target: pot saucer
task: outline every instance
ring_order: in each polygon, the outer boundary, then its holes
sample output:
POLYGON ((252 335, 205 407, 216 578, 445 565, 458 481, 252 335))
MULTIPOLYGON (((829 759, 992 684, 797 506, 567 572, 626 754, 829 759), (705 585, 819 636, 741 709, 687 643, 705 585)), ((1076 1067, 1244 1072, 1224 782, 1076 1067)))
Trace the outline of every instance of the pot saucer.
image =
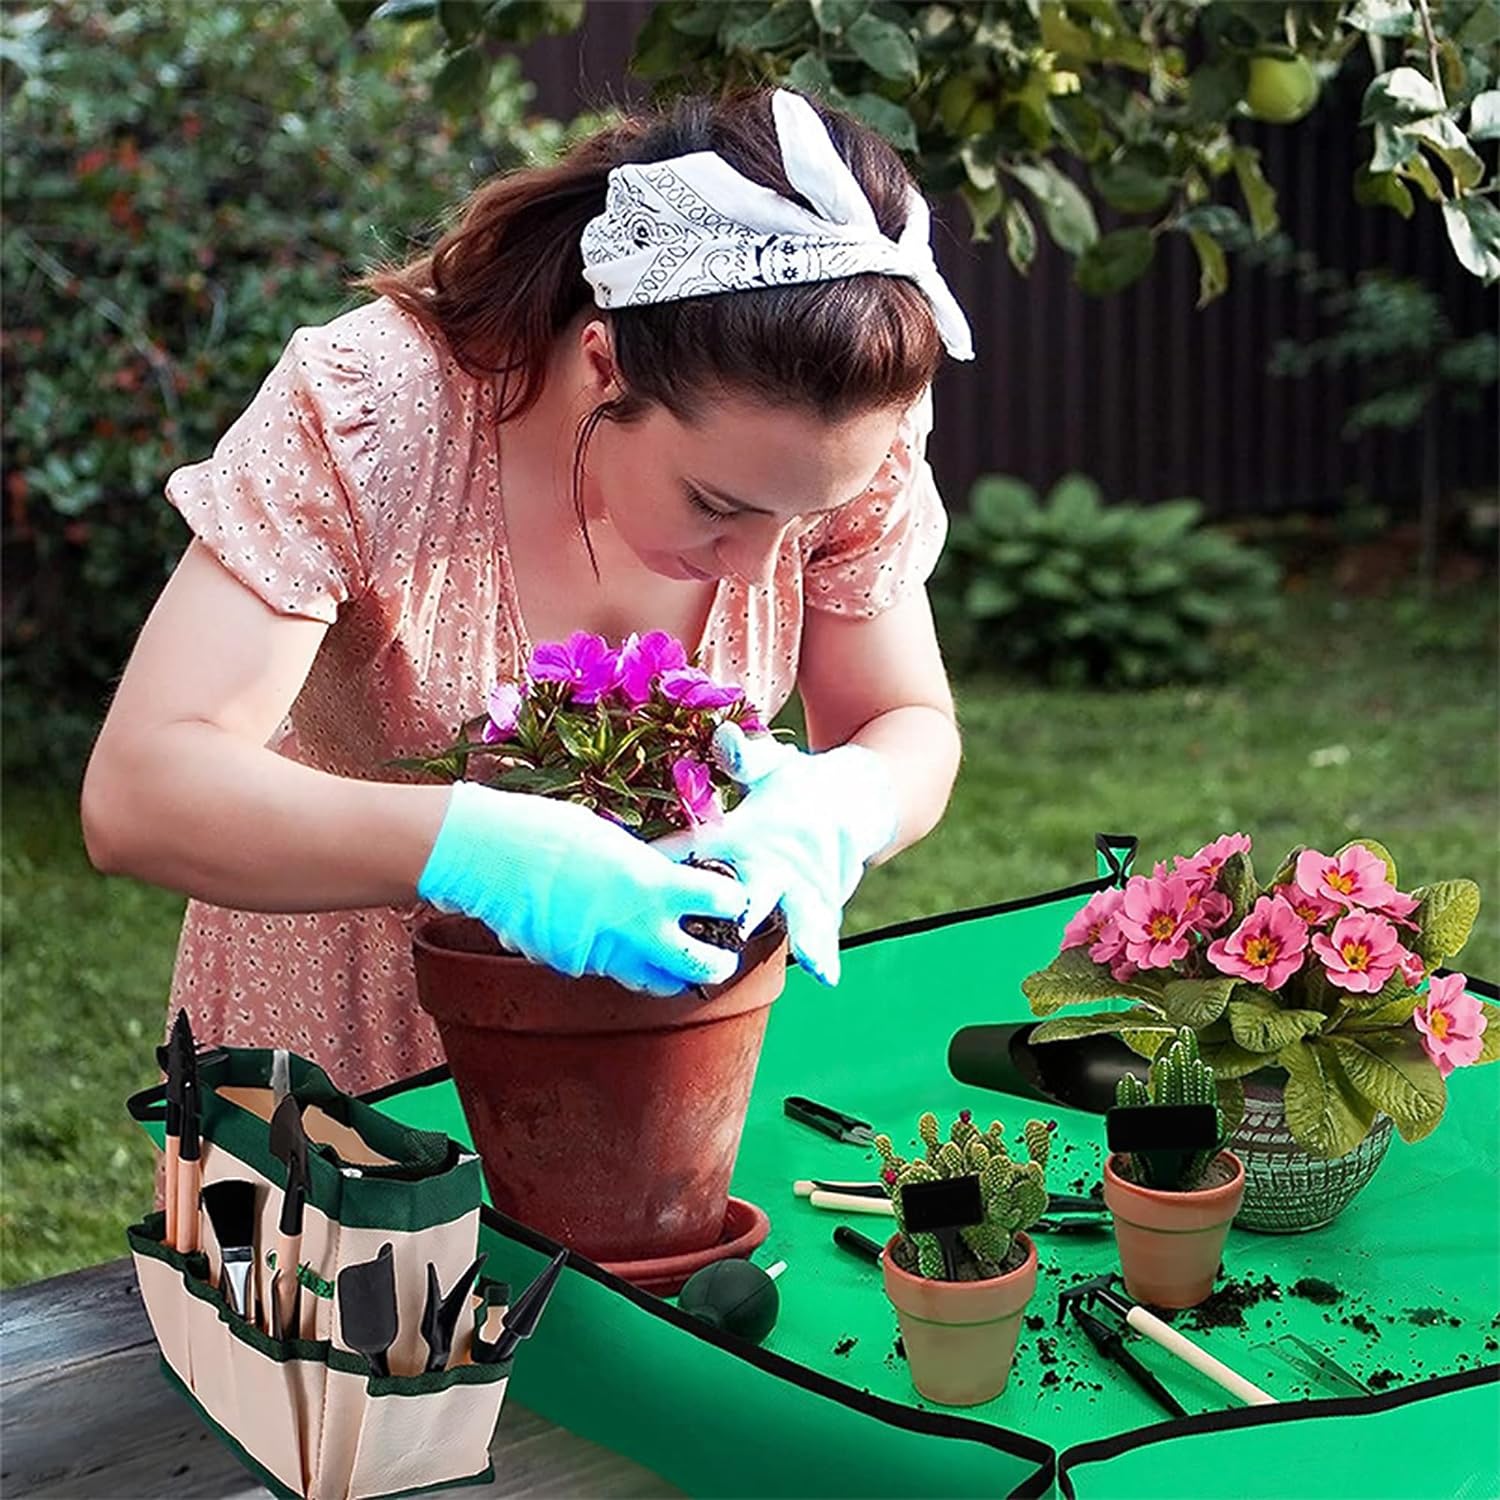
POLYGON ((730 1196, 720 1240, 707 1248, 675 1255, 629 1261, 600 1261, 601 1268, 642 1290, 664 1297, 676 1295, 690 1276, 705 1266, 720 1260, 747 1257, 767 1239, 771 1223, 765 1211, 746 1200, 730 1196))

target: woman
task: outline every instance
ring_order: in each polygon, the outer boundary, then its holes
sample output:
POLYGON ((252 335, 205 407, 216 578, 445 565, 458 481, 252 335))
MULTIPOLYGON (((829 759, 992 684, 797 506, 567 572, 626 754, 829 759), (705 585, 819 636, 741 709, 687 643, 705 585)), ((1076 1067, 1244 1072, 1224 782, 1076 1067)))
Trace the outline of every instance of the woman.
POLYGON ((796 957, 827 983, 837 981, 839 916, 864 867, 925 835, 943 813, 960 756, 952 706, 923 586, 943 542, 945 519, 924 458, 930 383, 944 350, 969 358, 968 327, 931 260, 927 208, 892 150, 852 121, 782 90, 629 118, 587 141, 560 164, 487 182, 432 253, 359 280, 377 299, 318 328, 303 328, 210 459, 174 471, 165 488, 195 536, 145 624, 92 755, 81 796, 85 839, 94 864, 189 894, 171 996, 205 1040, 288 1047, 320 1062, 343 1089, 364 1091, 440 1061, 436 1031, 416 1003, 407 929, 419 898, 484 919, 507 945, 570 973, 598 973, 656 995, 727 978, 734 957, 690 938, 677 923, 690 912, 754 922, 780 902, 796 957), (612 639, 657 628, 683 639, 715 677, 738 682, 768 720, 800 686, 815 754, 737 738, 718 747, 748 795, 696 848, 730 856, 744 883, 685 865, 579 807, 489 788, 392 782, 385 763, 432 750, 481 709, 490 683, 519 676, 533 643, 586 629, 612 639))

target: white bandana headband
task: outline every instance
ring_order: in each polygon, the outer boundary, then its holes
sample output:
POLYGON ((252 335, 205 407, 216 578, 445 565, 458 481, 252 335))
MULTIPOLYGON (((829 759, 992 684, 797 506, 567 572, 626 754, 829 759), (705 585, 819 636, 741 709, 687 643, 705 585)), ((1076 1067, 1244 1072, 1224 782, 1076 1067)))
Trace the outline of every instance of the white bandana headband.
POLYGON ((659 162, 622 165, 609 171, 605 212, 588 222, 580 239, 585 276, 601 309, 657 303, 727 292, 826 281, 872 272, 912 280, 927 297, 945 348, 957 360, 974 358, 969 322, 938 270, 930 245, 930 211, 920 191, 910 191, 907 220, 898 240, 888 239, 880 230, 868 198, 834 146, 820 117, 803 96, 778 89, 771 101, 787 181, 815 208, 811 213, 774 190, 746 179, 715 152, 701 151, 659 162))

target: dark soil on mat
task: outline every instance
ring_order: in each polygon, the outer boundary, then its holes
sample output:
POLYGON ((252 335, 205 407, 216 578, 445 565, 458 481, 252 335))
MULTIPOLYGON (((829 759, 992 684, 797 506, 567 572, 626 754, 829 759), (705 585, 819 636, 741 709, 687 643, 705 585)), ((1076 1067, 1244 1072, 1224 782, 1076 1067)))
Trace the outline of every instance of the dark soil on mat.
POLYGON ((1400 1382, 1403 1377, 1397 1372, 1388 1368, 1375 1371, 1367 1377, 1366 1384, 1373 1390, 1379 1392, 1387 1390, 1391 1386, 1400 1382))
POLYGON ((1259 1278, 1228 1279, 1203 1302, 1192 1308, 1177 1310, 1150 1308, 1156 1315, 1169 1322, 1180 1321, 1187 1327, 1200 1331, 1218 1328, 1242 1328, 1246 1326, 1245 1311, 1265 1301, 1281 1301, 1283 1288, 1268 1275, 1259 1278))
MULTIPOLYGON (((957 1282, 968 1282, 987 1279, 967 1245, 960 1241, 957 1252, 957 1282)), ((898 1239, 892 1254, 895 1264, 910 1275, 920 1275, 917 1256, 909 1241, 905 1237, 898 1239)), ((999 1274, 1006 1274, 1019 1268, 1025 1259, 1025 1253, 1018 1243, 1013 1243, 999 1274)))
POLYGON ((1344 1294, 1342 1290, 1332 1283, 1315 1277, 1304 1277, 1295 1282, 1290 1289, 1293 1295, 1321 1306, 1332 1306, 1343 1298, 1344 1294))
POLYGON ((833 1352, 836 1356, 847 1357, 858 1343, 857 1338, 845 1336, 833 1348, 833 1352))

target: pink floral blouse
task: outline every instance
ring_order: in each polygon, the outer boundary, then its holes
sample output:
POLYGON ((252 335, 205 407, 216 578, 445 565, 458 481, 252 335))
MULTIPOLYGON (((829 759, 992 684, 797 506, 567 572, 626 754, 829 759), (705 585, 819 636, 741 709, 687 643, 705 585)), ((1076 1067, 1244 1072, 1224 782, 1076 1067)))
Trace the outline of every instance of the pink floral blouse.
MULTIPOLYGON (((279 753, 343 777, 392 779, 383 762, 428 751, 483 708, 491 683, 517 676, 530 650, 508 566, 497 464, 494 382, 473 378, 411 316, 383 297, 320 326, 299 328, 249 407, 227 430, 209 459, 174 470, 165 491, 197 536, 237 578, 278 611, 330 625, 300 695, 270 743, 279 753)), ((442 1062, 436 1030, 416 1001, 408 934, 420 907, 277 915, 225 909, 194 900, 188 904, 172 982, 170 1012, 185 1006, 201 1041, 243 1046, 284 1046, 319 1062, 346 1091, 368 1090, 442 1062)), ((795 684, 805 607, 869 618, 926 582, 943 543, 947 522, 923 455, 930 416, 929 399, 914 408, 881 474, 866 495, 787 540, 769 588, 727 579, 719 585, 701 645, 702 663, 715 677, 740 683, 768 721, 782 707, 795 684)))

